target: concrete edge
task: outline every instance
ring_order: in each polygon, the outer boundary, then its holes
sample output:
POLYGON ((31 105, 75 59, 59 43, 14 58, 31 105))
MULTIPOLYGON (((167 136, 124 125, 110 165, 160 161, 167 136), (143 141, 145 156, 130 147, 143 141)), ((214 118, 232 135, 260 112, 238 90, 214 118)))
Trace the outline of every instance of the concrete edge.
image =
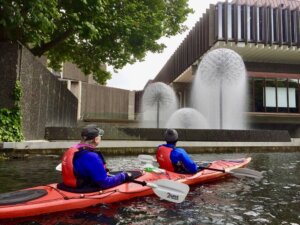
MULTIPOLYGON (((191 147, 195 148, 198 147, 244 147, 300 147, 300 138, 295 139, 291 139, 291 142, 206 142, 192 141, 188 142, 184 141, 179 141, 177 144, 178 147, 184 147, 182 148, 191 147)), ((79 141, 35 141, 13 142, 6 142, 0 143, 0 149, 15 149, 22 150, 39 149, 43 150, 48 149, 67 149, 71 146, 80 142, 79 141)), ((100 145, 99 148, 143 148, 154 148, 159 145, 165 142, 161 141, 127 141, 123 140, 119 141, 103 140, 100 145)))

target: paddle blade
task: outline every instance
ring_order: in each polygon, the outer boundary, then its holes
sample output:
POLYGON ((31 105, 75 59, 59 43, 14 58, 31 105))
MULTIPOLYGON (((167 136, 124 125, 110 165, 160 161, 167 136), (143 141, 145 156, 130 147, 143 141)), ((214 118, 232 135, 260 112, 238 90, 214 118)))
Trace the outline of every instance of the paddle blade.
POLYGON ((138 155, 138 160, 143 164, 154 164, 152 163, 156 161, 153 156, 149 155, 145 155, 141 154, 142 155, 138 155))
POLYGON ((180 203, 184 201, 189 191, 189 186, 183 183, 182 183, 175 181, 165 179, 161 179, 150 184, 148 182, 147 186, 151 186, 153 189, 154 193, 162 199, 172 202, 176 203, 180 203))
POLYGON ((238 169, 233 169, 228 172, 229 173, 235 176, 240 178, 245 177, 254 178, 254 179, 259 181, 260 180, 263 178, 263 172, 258 171, 246 168, 236 168, 238 169))
POLYGON ((62 171, 62 164, 61 163, 57 165, 55 169, 58 171, 62 171))

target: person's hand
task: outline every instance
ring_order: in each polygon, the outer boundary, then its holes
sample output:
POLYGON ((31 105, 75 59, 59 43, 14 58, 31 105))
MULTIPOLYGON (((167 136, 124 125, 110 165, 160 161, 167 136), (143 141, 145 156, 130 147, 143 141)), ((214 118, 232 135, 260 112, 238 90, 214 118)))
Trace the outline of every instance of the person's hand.
POLYGON ((131 181, 133 178, 132 174, 129 172, 124 172, 125 178, 125 182, 131 181))

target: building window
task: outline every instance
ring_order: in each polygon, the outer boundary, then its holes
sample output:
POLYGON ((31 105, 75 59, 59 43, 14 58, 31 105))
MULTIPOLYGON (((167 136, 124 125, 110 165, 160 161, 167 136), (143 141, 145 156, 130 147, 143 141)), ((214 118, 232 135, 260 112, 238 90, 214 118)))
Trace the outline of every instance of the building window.
POLYGON ((268 112, 275 112, 277 111, 276 107, 277 103, 277 99, 276 84, 276 80, 274 79, 265 79, 264 92, 264 103, 265 111, 268 112))
POLYGON ((289 79, 273 78, 269 79, 259 78, 253 78, 253 82, 250 82, 252 100, 251 98, 249 102, 252 102, 252 111, 259 112, 267 112, 290 113, 299 113, 299 95, 298 97, 299 89, 299 79, 289 79))
POLYGON ((288 81, 288 85, 289 93, 288 91, 289 101, 289 112, 294 113, 298 113, 300 112, 299 107, 299 97, 297 93, 299 93, 299 80, 297 79, 289 79, 288 81))
POLYGON ((254 87, 252 88, 253 92, 253 99, 254 97, 255 106, 254 111, 257 112, 263 112, 265 111, 264 102, 264 79, 262 78, 255 78, 253 83, 254 87))

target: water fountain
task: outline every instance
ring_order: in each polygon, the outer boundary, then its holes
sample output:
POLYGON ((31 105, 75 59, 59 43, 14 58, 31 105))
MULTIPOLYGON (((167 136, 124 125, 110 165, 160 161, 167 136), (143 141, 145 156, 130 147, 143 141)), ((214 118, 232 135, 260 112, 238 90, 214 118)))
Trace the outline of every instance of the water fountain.
POLYGON ((244 113, 246 110, 247 101, 246 95, 247 89, 246 72, 243 60, 237 53, 229 49, 219 48, 207 53, 203 58, 197 70, 192 90, 192 106, 204 115, 203 116, 207 119, 210 129, 246 129, 246 125, 244 113))
POLYGON ((208 52, 203 58, 196 73, 192 86, 191 94, 192 98, 189 107, 177 110, 177 98, 172 88, 164 83, 152 83, 145 89, 142 101, 142 119, 141 128, 137 131, 128 129, 123 131, 128 135, 132 135, 143 140, 160 140, 163 136, 163 129, 147 129, 150 128, 179 128, 184 141, 237 141, 241 142, 278 141, 290 141, 290 137, 288 131, 252 130, 247 129, 246 113, 247 99, 247 79, 245 66, 241 57, 234 50, 220 48, 208 52))
POLYGON ((172 113, 177 110, 178 106, 178 102, 174 90, 169 86, 161 82, 157 82, 149 85, 146 88, 142 98, 142 104, 141 108, 142 116, 141 127, 154 128, 161 128, 165 127, 166 122, 172 113))
POLYGON ((193 129, 197 129, 201 128, 202 129, 206 129, 208 128, 208 124, 206 119, 205 119, 203 115, 196 110, 192 108, 181 108, 173 113, 168 121, 166 125, 166 127, 171 128, 193 129))

